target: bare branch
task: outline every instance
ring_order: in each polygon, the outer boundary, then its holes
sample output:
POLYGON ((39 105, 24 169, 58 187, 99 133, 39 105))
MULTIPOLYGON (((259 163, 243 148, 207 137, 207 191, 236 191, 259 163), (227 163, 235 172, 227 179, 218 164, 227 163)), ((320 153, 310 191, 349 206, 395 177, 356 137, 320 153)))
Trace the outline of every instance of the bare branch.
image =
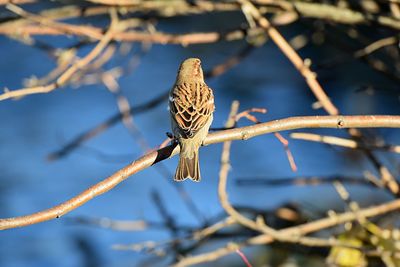
MULTIPOLYGON (((250 126, 239 128, 221 131, 209 134, 203 144, 207 145, 234 140, 246 140, 252 137, 269 133, 280 131, 303 128, 330 128, 379 127, 400 128, 400 116, 371 115, 365 116, 322 116, 294 117, 262 123, 250 126)), ((4 229, 20 227, 58 218, 82 205, 97 196, 107 192, 132 175, 161 161, 171 157, 179 153, 179 147, 169 146, 150 153, 134 161, 109 177, 67 201, 51 208, 29 215, 4 219, 0 219, 0 229, 4 229)))

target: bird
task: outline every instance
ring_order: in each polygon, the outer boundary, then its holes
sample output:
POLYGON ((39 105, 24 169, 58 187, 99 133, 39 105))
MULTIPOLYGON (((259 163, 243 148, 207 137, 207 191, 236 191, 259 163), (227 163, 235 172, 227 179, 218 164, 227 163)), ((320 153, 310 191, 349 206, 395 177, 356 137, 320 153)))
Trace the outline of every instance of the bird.
POLYGON ((213 91, 205 82, 200 58, 188 58, 181 63, 177 75, 175 83, 169 94, 169 106, 171 121, 171 126, 174 138, 178 143, 180 147, 180 155, 179 161, 174 178, 175 181, 183 181, 188 178, 198 183, 201 179, 199 163, 199 148, 207 135, 213 119, 213 113, 215 109, 213 91))

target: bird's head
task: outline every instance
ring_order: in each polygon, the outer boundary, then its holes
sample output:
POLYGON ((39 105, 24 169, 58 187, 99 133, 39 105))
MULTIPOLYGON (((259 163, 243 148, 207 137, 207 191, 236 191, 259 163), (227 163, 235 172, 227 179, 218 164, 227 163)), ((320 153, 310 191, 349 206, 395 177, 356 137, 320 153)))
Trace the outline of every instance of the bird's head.
POLYGON ((200 59, 196 58, 188 58, 182 62, 178 71, 176 82, 176 84, 188 83, 199 82, 204 82, 204 78, 200 59))

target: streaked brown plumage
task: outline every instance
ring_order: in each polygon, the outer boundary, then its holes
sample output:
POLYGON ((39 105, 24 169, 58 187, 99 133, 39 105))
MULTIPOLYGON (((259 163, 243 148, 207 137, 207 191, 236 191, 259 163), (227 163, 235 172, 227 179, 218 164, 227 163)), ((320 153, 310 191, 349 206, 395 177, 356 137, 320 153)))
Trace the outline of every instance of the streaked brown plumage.
POLYGON ((211 89, 205 84, 200 60, 196 58, 190 58, 183 61, 179 69, 176 81, 174 87, 170 90, 169 105, 170 109, 172 130, 175 137, 178 141, 181 149, 179 162, 174 179, 176 181, 182 181, 189 178, 196 182, 201 180, 198 156, 198 150, 206 136, 213 119, 214 103, 214 97, 211 89))

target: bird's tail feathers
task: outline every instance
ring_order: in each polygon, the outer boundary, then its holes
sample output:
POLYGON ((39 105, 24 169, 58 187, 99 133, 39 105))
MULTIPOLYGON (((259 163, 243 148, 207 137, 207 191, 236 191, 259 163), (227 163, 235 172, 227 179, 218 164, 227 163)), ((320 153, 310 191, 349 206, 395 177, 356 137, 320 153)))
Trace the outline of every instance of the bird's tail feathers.
POLYGON ((178 167, 177 167, 174 179, 176 181, 183 181, 187 179, 188 178, 196 182, 198 182, 201 180, 199 162, 198 151, 194 152, 194 153, 192 158, 184 157, 181 153, 180 157, 178 167))

